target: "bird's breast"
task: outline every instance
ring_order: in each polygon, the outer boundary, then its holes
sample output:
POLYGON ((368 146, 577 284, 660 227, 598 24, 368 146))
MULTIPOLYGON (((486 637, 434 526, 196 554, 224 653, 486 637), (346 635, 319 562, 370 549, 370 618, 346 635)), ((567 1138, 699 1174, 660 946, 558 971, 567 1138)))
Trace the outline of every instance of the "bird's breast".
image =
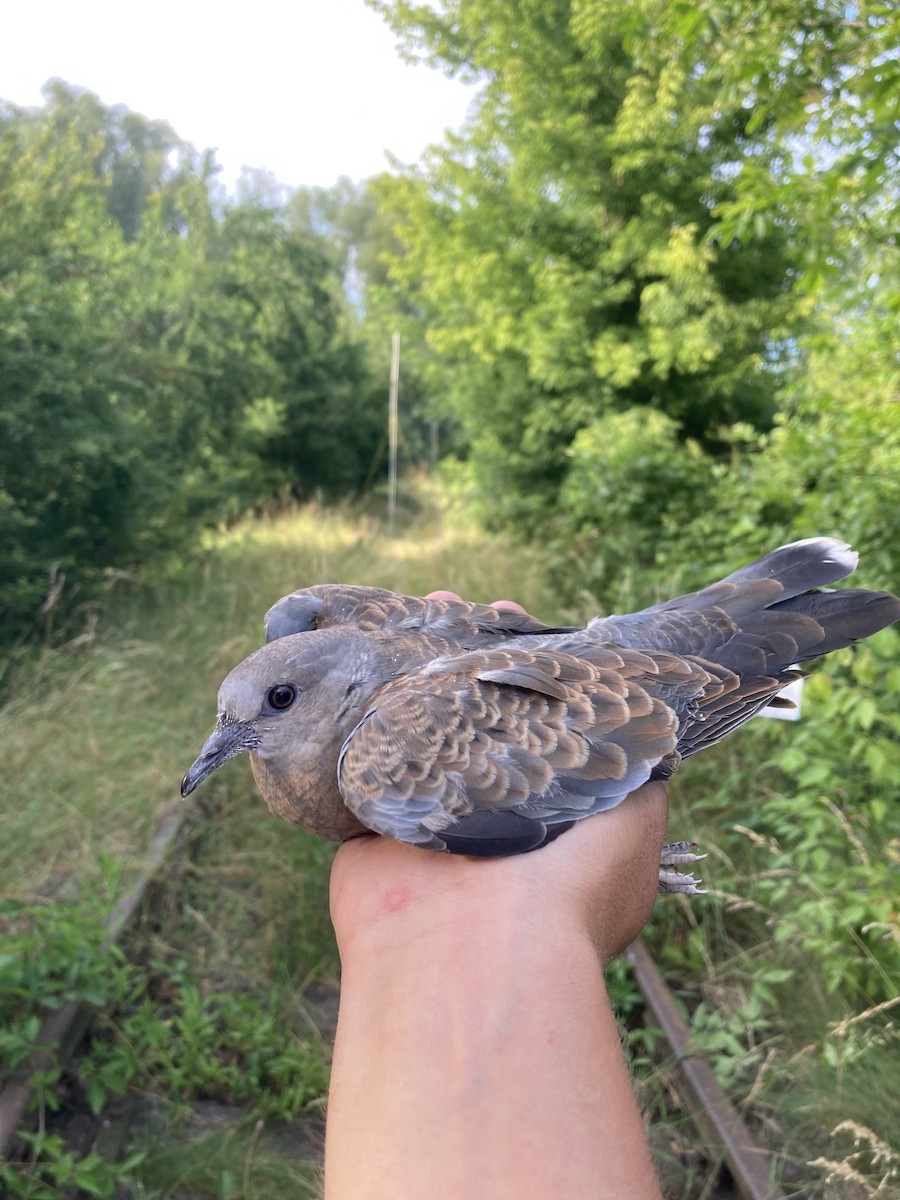
POLYGON ((252 772, 269 810, 275 815, 291 823, 330 840, 343 841, 368 831, 353 815, 343 802, 336 780, 314 779, 302 774, 295 778, 277 773, 262 756, 250 753, 252 772))

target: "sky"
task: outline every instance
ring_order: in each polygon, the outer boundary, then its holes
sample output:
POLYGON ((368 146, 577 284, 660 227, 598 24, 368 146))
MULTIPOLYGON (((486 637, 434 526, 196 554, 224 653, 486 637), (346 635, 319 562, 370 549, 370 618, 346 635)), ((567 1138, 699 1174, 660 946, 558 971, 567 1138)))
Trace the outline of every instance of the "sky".
POLYGON ((441 141, 445 129, 459 129, 474 93, 472 89, 426 66, 404 64, 388 26, 360 0, 246 0, 241 4, 207 0, 133 0, 45 0, 5 6, 0 44, 0 97, 20 105, 40 105, 42 84, 54 76, 88 89, 109 105, 121 103, 146 117, 167 120, 179 136, 200 149, 215 148, 223 182, 231 189, 243 166, 270 170, 284 184, 330 186, 343 174, 359 180, 388 168, 387 150, 406 163, 415 162, 428 145, 441 141))

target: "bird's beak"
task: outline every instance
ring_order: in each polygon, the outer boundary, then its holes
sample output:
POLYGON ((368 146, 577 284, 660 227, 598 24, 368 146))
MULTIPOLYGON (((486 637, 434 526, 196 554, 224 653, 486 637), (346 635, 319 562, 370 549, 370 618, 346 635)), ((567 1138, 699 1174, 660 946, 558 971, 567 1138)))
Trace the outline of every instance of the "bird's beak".
POLYGON ((256 745, 255 722, 231 720, 220 723, 205 743, 199 755, 184 777, 181 786, 181 794, 183 798, 188 796, 203 780, 230 758, 256 745))

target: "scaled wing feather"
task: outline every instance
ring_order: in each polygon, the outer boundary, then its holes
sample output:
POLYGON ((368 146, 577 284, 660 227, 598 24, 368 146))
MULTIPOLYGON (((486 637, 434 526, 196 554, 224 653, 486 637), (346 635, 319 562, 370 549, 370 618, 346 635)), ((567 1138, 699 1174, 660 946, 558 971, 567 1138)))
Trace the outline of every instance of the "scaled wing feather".
MULTIPOLYGON (((491 854, 512 835, 532 836, 538 846, 573 820, 614 806, 649 778, 654 767, 674 752, 678 729, 677 712, 650 690, 674 686, 647 656, 595 648, 592 661, 515 647, 459 655, 437 673, 432 665, 386 686, 345 744, 338 769, 339 783, 346 804, 366 827, 404 841, 439 849, 467 836, 467 853, 491 854)), ((682 671, 681 702, 689 705, 710 676, 700 667, 682 671)))
POLYGON ((266 642, 293 634, 348 624, 367 632, 386 631, 431 634, 450 639, 464 648, 474 648, 511 637, 556 634, 560 631, 527 614, 466 601, 431 600, 398 594, 379 588, 338 584, 322 584, 303 589, 282 598, 265 614, 266 642))

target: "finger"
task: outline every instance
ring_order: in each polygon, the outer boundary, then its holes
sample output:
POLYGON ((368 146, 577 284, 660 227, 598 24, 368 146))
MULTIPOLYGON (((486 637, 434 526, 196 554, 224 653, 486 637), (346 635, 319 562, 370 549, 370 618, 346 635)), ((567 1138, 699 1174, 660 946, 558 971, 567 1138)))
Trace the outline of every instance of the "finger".
MULTIPOLYGON (((509 600, 498 600, 491 603, 491 607, 498 609, 503 609, 526 614, 527 610, 522 606, 516 602, 509 600)), ((451 591, 443 590, 437 590, 428 594, 425 598, 431 600, 454 601, 460 601, 461 597, 457 594, 451 591)))

